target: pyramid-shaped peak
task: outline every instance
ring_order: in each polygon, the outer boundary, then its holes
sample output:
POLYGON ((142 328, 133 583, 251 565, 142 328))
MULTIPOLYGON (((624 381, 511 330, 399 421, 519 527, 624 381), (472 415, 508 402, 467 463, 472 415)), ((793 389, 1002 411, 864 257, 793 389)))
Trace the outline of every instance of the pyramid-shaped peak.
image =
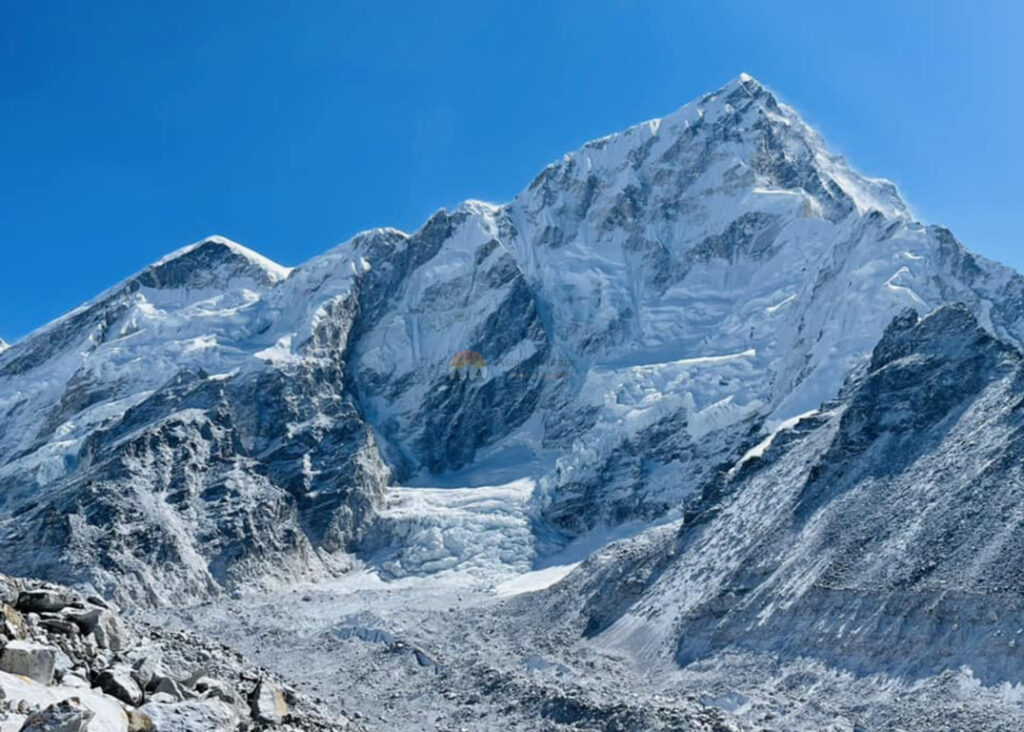
POLYGON ((731 81, 726 84, 726 88, 735 88, 742 87, 750 90, 755 89, 764 90, 765 86, 751 75, 745 72, 741 72, 738 76, 734 77, 731 81))
POLYGON ((710 95, 716 99, 724 99, 728 101, 735 102, 737 98, 745 97, 775 101, 771 91, 763 84, 748 73, 742 72, 710 95))
POLYGON ((211 280, 210 274, 216 270, 224 270, 226 274, 248 275, 267 284, 272 284, 287 278, 291 270, 238 243, 219 235, 214 235, 177 250, 150 266, 137 277, 144 286, 161 287, 194 286, 197 282, 211 280))

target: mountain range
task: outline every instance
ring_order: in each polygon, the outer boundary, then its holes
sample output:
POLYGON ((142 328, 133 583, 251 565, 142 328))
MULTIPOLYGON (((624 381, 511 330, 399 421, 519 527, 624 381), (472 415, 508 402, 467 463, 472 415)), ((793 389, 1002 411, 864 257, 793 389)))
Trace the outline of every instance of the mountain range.
MULTIPOLYGON (((0 571, 76 585, 141 610, 157 612, 343 579, 368 570, 389 582, 442 583, 455 576, 494 586, 564 565, 565 571, 500 605, 501 612, 668 674, 743 652, 791 664, 810 658, 842 673, 924 683, 965 667, 985 686, 1015 690, 1022 680, 1022 455, 1024 277, 970 252, 945 228, 917 221, 892 183, 859 175, 767 87, 745 74, 671 114, 589 143, 548 166, 516 198, 501 206, 474 200, 435 214, 416 232, 372 229, 292 269, 218 236, 182 248, 0 352, 0 571)), ((990 718, 968 706, 961 729, 1020 723, 1024 715, 1014 690, 990 718)), ((894 728, 893 711, 881 703, 858 728, 894 728)), ((647 716, 640 726, 571 728, 672 729, 647 716)))

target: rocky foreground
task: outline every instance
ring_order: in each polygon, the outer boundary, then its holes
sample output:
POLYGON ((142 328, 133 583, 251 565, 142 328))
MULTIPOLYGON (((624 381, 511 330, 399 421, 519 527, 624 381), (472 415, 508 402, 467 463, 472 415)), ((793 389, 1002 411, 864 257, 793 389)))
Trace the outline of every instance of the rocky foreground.
POLYGON ((122 618, 115 608, 99 597, 84 595, 61 585, 0 576, 0 732, 170 732, 275 730, 299 732, 364 729, 359 723, 344 716, 325 717, 316 701, 301 696, 266 669, 251 665, 238 653, 186 631, 171 632, 122 618))

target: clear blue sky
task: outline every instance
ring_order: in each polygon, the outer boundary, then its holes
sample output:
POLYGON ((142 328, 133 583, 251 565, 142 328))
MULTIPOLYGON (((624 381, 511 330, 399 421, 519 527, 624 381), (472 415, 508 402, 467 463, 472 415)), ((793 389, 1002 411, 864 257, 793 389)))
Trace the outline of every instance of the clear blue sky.
POLYGON ((514 0, 507 2, 172 2, 1 2, 0 39, 0 336, 15 340, 168 252, 208 234, 223 233, 284 264, 294 265, 366 228, 383 224, 413 230, 434 210, 470 198, 507 201, 547 163, 589 139, 662 115, 746 70, 791 103, 864 173, 894 179, 922 220, 946 224, 973 249, 1022 269, 1024 254, 1018 243, 1024 200, 1024 93, 1023 9, 1016 2, 684 2, 514 0))

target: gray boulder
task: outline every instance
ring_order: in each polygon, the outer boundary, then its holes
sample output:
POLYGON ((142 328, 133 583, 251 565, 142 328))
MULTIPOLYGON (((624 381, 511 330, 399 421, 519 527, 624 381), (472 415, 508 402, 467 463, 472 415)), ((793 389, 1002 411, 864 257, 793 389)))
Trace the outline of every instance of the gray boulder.
POLYGON ((250 696, 250 704, 252 715, 257 720, 269 724, 280 724, 288 713, 288 708, 283 694, 279 688, 265 679, 261 679, 250 696))
POLYGON ((6 575, 0 575, 0 602, 8 605, 12 605, 16 604, 19 593, 19 584, 15 579, 6 575))
POLYGON ((162 700, 158 702, 155 698, 138 710, 150 720, 151 728, 154 732, 195 732, 199 730, 206 732, 216 732, 222 730, 238 730, 240 719, 235 709, 219 701, 192 699, 181 702, 168 703, 162 700))
POLYGON ((85 732, 94 716, 94 712, 86 708, 75 696, 51 705, 40 711, 32 714, 28 717, 20 728, 20 732, 85 732))
POLYGON ((59 616, 46 616, 40 618, 39 626, 50 633, 55 633, 67 636, 76 636, 80 634, 80 629, 78 625, 72 621, 59 616))
POLYGON ((40 613, 47 612, 56 612, 79 602, 75 595, 65 590, 41 588, 21 592, 18 597, 16 606, 19 611, 40 613))
POLYGON ((123 666, 118 666, 101 671, 96 677, 95 685, 105 693, 116 698, 125 703, 134 706, 141 704, 143 699, 143 691, 132 677, 131 670, 123 666))
POLYGON ((26 677, 43 684, 48 684, 52 683, 56 660, 57 648, 42 645, 28 641, 16 640, 8 643, 0 654, 0 671, 26 677))
POLYGON ((132 671, 132 676, 142 689, 149 689, 153 681, 158 669, 156 661, 147 656, 139 659, 133 664, 132 671))
POLYGON ((128 643, 127 630, 118 616, 109 610, 98 607, 90 607, 85 609, 71 608, 65 609, 63 615, 78 626, 82 633, 87 635, 92 633, 99 647, 116 652, 124 650, 128 643))
POLYGON ((107 610, 102 610, 93 632, 95 638, 100 647, 116 652, 124 650, 128 643, 127 630, 118 616, 107 610))
POLYGON ((184 685, 169 677, 160 677, 155 680, 156 684, 152 687, 154 694, 163 694, 172 698, 176 701, 180 701, 193 697, 191 693, 184 685))

